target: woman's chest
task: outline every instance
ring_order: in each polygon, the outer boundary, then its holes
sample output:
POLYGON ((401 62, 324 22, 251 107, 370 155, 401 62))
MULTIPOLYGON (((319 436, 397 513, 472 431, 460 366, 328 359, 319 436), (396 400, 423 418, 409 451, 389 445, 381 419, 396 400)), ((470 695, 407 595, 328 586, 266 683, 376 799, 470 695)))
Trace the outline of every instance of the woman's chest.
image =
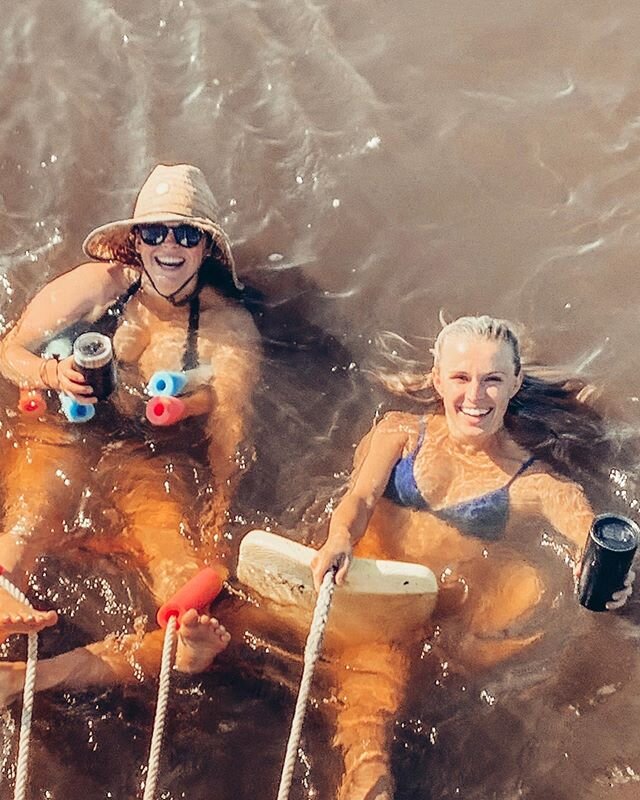
POLYGON ((423 447, 414 460, 413 469, 416 486, 430 509, 441 509, 478 498, 483 498, 507 487, 512 477, 509 466, 499 463, 483 454, 479 454, 475 457, 468 455, 452 455, 443 450, 423 447))

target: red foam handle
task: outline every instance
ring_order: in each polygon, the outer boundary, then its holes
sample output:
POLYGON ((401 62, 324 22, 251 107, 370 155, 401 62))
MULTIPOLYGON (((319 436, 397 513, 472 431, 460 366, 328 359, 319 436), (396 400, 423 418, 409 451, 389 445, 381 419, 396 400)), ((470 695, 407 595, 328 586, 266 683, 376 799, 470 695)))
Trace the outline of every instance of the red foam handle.
POLYGON ((18 404, 18 409, 24 414, 36 416, 40 416, 45 413, 47 408, 45 399, 41 392, 35 389, 21 389, 18 404))
POLYGON ((157 613, 157 622, 164 629, 170 618, 176 616, 179 624, 184 613, 193 607, 199 612, 204 611, 220 592, 223 586, 224 575, 222 570, 206 567, 181 587, 171 599, 161 606, 157 613))
POLYGON ((152 398, 147 402, 145 412, 147 420, 152 424, 158 426, 168 426, 176 423, 183 417, 185 409, 185 402, 178 397, 168 396, 157 396, 152 398))

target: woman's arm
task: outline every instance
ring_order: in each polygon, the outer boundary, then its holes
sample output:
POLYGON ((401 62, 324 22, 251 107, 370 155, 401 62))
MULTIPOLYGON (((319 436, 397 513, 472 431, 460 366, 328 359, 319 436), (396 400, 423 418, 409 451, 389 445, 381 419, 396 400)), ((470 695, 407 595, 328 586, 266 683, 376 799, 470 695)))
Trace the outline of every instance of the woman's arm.
POLYGON ((253 394, 259 375, 262 352, 259 334, 250 314, 242 308, 214 308, 201 317, 199 333, 201 367, 211 367, 211 375, 206 389, 207 398, 201 395, 201 390, 193 396, 194 405, 202 400, 202 408, 207 407, 208 458, 213 478, 213 491, 207 514, 203 517, 202 524, 207 537, 212 540, 217 557, 224 558, 228 543, 221 533, 227 521, 226 516, 245 464, 243 454, 249 444, 251 419, 253 412, 253 394))
MULTIPOLYGON (((579 576, 583 551, 594 517, 594 513, 582 489, 578 484, 550 473, 539 473, 524 477, 520 482, 521 488, 529 492, 533 490, 538 509, 542 514, 572 546, 574 560, 576 565, 575 574, 579 576)), ((624 588, 614 593, 607 605, 608 610, 617 609, 624 605, 631 594, 635 573, 631 570, 626 578, 624 588)))
POLYGON ((533 505, 536 512, 542 514, 572 546, 572 553, 577 563, 580 558, 594 517, 594 513, 580 485, 565 478, 561 478, 550 472, 527 474, 514 483, 511 491, 515 504, 533 505))
POLYGON ((59 363, 52 359, 44 359, 32 352, 42 345, 43 341, 81 319, 96 315, 122 290, 124 283, 121 268, 90 262, 79 266, 50 282, 31 300, 20 319, 0 343, 0 372, 9 380, 22 388, 49 388, 70 393, 89 394, 82 375, 73 369, 73 359, 66 359, 59 363))
POLYGON ((351 561, 353 547, 365 533, 374 510, 386 487, 393 467, 401 455, 412 432, 405 414, 390 413, 365 435, 357 447, 354 460, 354 470, 348 490, 331 516, 327 540, 311 562, 315 586, 318 590, 326 572, 337 564, 341 564, 335 576, 337 585, 343 584, 351 561))

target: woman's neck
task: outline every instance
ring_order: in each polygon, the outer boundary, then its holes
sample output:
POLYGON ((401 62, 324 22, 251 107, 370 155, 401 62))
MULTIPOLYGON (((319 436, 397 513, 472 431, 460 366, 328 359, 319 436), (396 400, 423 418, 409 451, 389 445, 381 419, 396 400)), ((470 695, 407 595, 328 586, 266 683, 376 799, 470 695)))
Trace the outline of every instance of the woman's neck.
POLYGON ((194 275, 174 292, 166 295, 160 292, 146 271, 143 271, 142 277, 141 292, 144 305, 160 317, 173 316, 175 311, 181 307, 188 306, 189 302, 199 291, 198 274, 194 275))
POLYGON ((448 452, 455 456, 470 457, 485 455, 493 460, 496 457, 504 456, 509 449, 512 440, 508 433, 503 427, 494 433, 487 434, 486 436, 462 437, 451 432, 444 415, 438 415, 433 419, 437 421, 437 429, 441 436, 443 444, 448 452))

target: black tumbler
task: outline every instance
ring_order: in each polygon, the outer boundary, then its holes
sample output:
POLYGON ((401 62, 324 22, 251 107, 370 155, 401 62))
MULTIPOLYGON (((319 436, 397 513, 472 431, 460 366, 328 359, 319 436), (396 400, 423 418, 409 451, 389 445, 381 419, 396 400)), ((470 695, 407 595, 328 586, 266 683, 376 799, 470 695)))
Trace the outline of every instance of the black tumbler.
POLYGON ((116 384, 115 365, 113 359, 111 340, 106 336, 100 333, 91 331, 80 335, 75 341, 73 347, 73 354, 75 363, 78 369, 85 377, 88 383, 93 389, 94 396, 99 400, 104 400, 114 391, 116 384))
POLYGON ((580 604, 592 611, 604 611, 614 592, 623 588, 625 579, 630 568, 640 537, 640 529, 636 523, 624 516, 613 514, 603 514, 594 519, 586 544, 578 586, 578 596, 580 604))

